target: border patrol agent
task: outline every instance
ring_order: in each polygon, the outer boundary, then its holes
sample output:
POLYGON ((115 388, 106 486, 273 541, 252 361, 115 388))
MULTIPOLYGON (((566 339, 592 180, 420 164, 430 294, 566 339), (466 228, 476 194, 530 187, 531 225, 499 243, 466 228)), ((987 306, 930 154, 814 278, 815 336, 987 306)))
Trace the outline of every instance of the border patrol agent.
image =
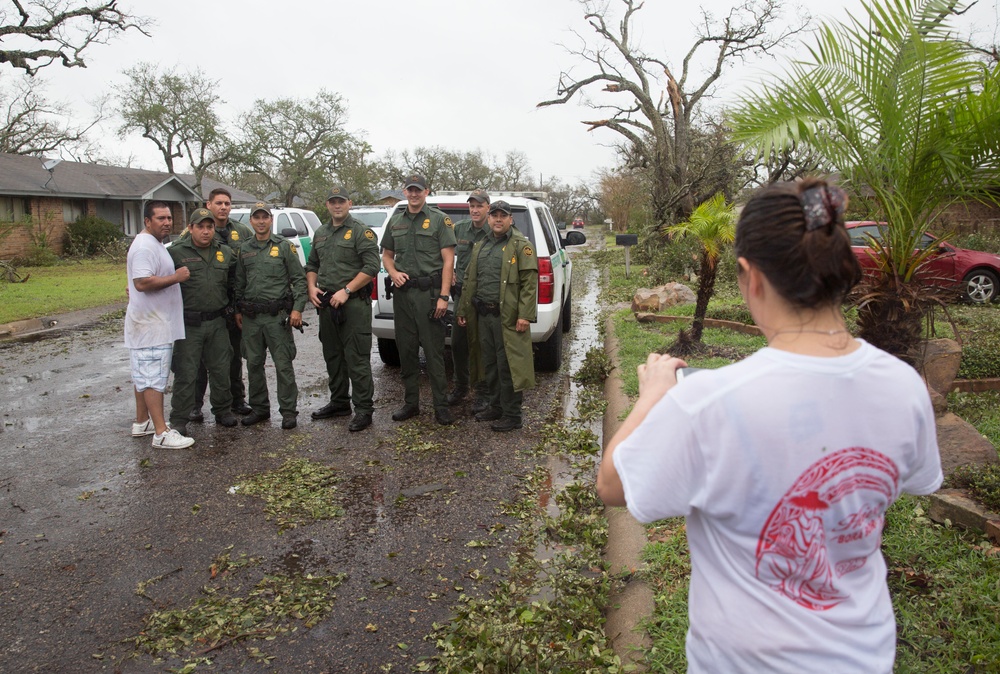
POLYGON ((389 219, 382 241, 382 262, 396 290, 394 297, 394 325, 404 387, 404 404, 392 414, 393 421, 403 421, 419 414, 419 348, 423 346, 432 391, 436 422, 443 425, 454 424, 454 418, 447 406, 447 381, 444 359, 445 325, 443 320, 447 311, 454 268, 454 248, 456 244, 453 221, 442 212, 425 204, 429 192, 426 179, 418 174, 411 174, 403 184, 408 208, 389 219))
POLYGON ((485 377, 489 392, 489 408, 475 415, 476 421, 495 421, 491 426, 492 431, 504 432, 522 428, 523 391, 535 385, 530 325, 537 317, 538 263, 530 241, 513 226, 512 209, 506 201, 492 202, 489 211, 490 234, 473 248, 457 319, 458 323, 469 325, 471 361, 470 376, 474 383, 485 377))
MULTIPOLYGON (((452 287, 452 294, 456 304, 461 300, 465 273, 470 261, 472 247, 490 233, 487 224, 490 197, 484 189, 475 189, 468 198, 471 217, 455 223, 456 249, 456 262, 455 281, 452 287)), ((452 338, 452 349, 454 380, 454 388, 448 397, 448 405, 457 405, 466 397, 469 387, 469 342, 466 328, 457 324, 453 325, 452 338)), ((486 383, 481 381, 476 387, 476 395, 472 410, 473 415, 483 411, 488 407, 486 383)))
MULTIPOLYGON (((238 253, 240 245, 254 236, 253 229, 228 217, 232 207, 231 193, 224 188, 216 188, 209 193, 205 208, 213 214, 217 241, 230 247, 234 254, 238 253)), ((243 416, 251 411, 246 402, 246 391, 243 381, 243 362, 241 352, 241 333, 231 316, 226 321, 232 353, 230 368, 231 391, 233 399, 232 411, 243 416)), ((205 366, 201 364, 198 371, 194 406, 189 417, 190 421, 201 423, 204 418, 202 411, 208 380, 208 376, 205 366)), ((184 238, 189 234, 186 230, 180 237, 184 238)), ((230 303, 232 303, 232 287, 230 287, 230 303)))
POLYGON ((171 401, 170 422, 182 435, 186 435, 186 425, 195 402, 197 377, 200 366, 206 368, 211 384, 210 394, 212 411, 217 424, 227 427, 237 426, 237 420, 231 410, 233 403, 230 375, 232 348, 226 324, 227 315, 231 312, 230 298, 235 261, 233 250, 218 240, 214 216, 208 209, 200 208, 192 213, 188 227, 189 235, 179 240, 167 249, 176 267, 186 266, 190 272, 189 279, 181 283, 184 310, 185 338, 174 343, 173 364, 175 379, 171 401))
POLYGON ((348 426, 350 432, 361 431, 372 424, 374 389, 371 367, 372 325, 371 304, 371 281, 381 268, 376 236, 370 228, 350 215, 351 201, 348 190, 343 185, 334 185, 326 202, 332 223, 323 225, 314 232, 310 254, 305 268, 309 299, 319 314, 319 335, 329 378, 330 402, 310 415, 315 419, 350 415, 352 401, 355 415, 348 426))
POLYGON ((236 319, 243 331, 243 354, 247 362, 251 412, 241 420, 247 427, 270 418, 270 406, 264 369, 266 354, 269 350, 276 371, 278 400, 283 429, 296 428, 298 391, 293 366, 296 350, 291 328, 301 328, 303 310, 307 299, 306 278, 293 243, 272 233, 272 212, 266 204, 259 202, 252 207, 250 217, 255 236, 241 246, 236 269, 236 319))

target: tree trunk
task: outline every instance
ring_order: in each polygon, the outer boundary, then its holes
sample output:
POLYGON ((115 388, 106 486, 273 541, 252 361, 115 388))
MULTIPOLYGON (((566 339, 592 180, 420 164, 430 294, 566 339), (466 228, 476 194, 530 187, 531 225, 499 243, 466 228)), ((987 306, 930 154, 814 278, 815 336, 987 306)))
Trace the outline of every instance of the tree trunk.
POLYGON ((859 336, 871 344, 912 364, 911 350, 921 339, 924 310, 919 306, 904 303, 900 297, 880 297, 869 301, 858 309, 859 336))
POLYGON ((717 265, 708 256, 707 252, 703 252, 701 262, 695 312, 690 334, 693 342, 701 342, 708 303, 713 293, 717 272, 717 265))

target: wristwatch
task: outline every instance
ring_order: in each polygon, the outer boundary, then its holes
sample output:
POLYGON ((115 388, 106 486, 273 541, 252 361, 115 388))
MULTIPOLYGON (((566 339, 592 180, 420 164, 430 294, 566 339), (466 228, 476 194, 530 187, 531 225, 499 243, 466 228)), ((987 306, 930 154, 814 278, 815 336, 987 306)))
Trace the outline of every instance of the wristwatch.
POLYGON ((449 301, 450 297, 451 296, 447 295, 441 294, 440 296, 439 294, 439 299, 446 301, 446 302, 449 301))
POLYGON ((350 296, 352 292, 350 288, 346 286, 345 286, 344 290, 347 295, 350 296))

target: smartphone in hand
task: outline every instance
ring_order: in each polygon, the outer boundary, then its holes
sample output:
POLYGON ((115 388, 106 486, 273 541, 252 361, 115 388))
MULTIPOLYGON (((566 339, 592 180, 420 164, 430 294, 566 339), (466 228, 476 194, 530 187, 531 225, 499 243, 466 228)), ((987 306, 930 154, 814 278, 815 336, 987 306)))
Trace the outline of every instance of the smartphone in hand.
POLYGON ((704 368, 685 367, 676 369, 676 378, 679 383, 686 377, 693 373, 703 370, 704 368))

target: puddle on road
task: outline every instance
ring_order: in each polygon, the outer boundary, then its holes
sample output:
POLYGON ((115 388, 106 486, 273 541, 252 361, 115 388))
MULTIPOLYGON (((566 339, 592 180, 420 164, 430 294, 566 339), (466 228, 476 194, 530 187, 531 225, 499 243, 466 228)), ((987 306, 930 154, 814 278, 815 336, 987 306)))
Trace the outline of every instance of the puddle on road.
POLYGON ((278 564, 281 570, 290 576, 301 576, 306 574, 310 568, 324 567, 328 561, 323 557, 314 558, 313 546, 318 542, 314 539, 304 539, 294 543, 291 548, 281 559, 278 564))
MULTIPOLYGON (((577 415, 581 385, 575 382, 571 376, 583 363, 587 352, 594 347, 601 347, 599 326, 600 312, 598 269, 592 264, 586 264, 583 284, 573 286, 575 291, 585 289, 583 296, 574 296, 573 324, 566 363, 566 371, 562 376, 562 410, 564 419, 571 419, 577 415)), ((553 497, 574 481, 573 469, 562 455, 548 455, 545 476, 539 488, 537 504, 552 519, 559 518, 560 509, 553 497)), ((558 554, 573 554, 575 546, 565 545, 550 541, 542 541, 534 548, 533 556, 543 567, 539 574, 542 582, 540 590, 527 601, 552 601, 555 597, 554 589, 547 582, 546 563, 558 554)), ((598 445, 603 447, 602 420, 599 418, 590 422, 586 427, 596 435, 598 445)), ((598 463, 595 456, 594 467, 598 463)))

